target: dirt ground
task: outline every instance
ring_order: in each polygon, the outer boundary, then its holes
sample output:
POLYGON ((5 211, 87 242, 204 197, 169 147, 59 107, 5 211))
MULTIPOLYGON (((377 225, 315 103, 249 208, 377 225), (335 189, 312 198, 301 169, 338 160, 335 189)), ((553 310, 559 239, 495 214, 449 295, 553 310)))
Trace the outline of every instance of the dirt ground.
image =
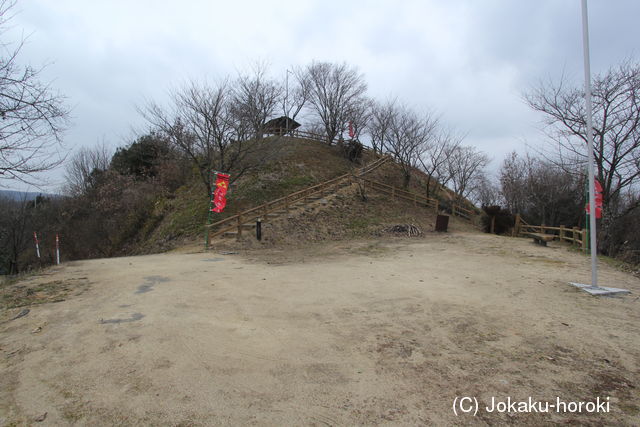
POLYGON ((7 308, 0 313, 0 425, 285 425, 429 425, 578 423, 596 425, 640 425, 640 341, 638 337, 640 314, 640 280, 601 263, 601 284, 631 289, 633 294, 618 298, 593 297, 567 285, 568 281, 590 281, 589 258, 556 243, 544 248, 526 240, 474 233, 428 234, 422 239, 392 238, 318 244, 296 248, 241 251, 235 254, 192 251, 156 255, 71 262, 20 282, 22 297, 45 295, 44 304, 30 305, 28 314, 10 321, 26 307, 7 308), (492 399, 591 401, 609 398, 610 414, 490 413, 483 409, 492 399), (455 397, 477 397, 481 407, 476 416, 453 413, 455 397), (64 291, 50 292, 48 288, 62 286, 64 291))

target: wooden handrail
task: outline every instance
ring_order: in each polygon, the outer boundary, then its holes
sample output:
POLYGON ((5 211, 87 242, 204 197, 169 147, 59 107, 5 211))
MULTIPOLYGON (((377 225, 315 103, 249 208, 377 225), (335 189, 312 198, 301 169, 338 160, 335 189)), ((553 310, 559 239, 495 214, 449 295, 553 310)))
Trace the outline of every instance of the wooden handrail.
MULTIPOLYGON (((297 196, 310 192, 313 193, 322 187, 323 188, 333 183, 348 177, 351 175, 349 174, 345 174, 336 178, 304 189, 265 203, 261 205, 242 211, 241 214, 250 214, 254 212, 277 204, 288 199, 291 201, 292 197, 295 202, 297 196)), ((212 227, 223 224, 227 222, 230 222, 238 216, 237 214, 211 224, 204 225, 207 227, 212 227)))
POLYGON ((378 185, 378 186, 392 190, 394 194, 399 196, 404 195, 411 198, 412 201, 414 197, 421 200, 426 201, 430 204, 434 203, 438 200, 424 196, 420 194, 408 191, 383 183, 369 179, 365 178, 360 178, 363 180, 373 185, 378 185))
POLYGON ((416 203, 424 204, 424 206, 438 208, 439 204, 438 200, 424 196, 420 194, 404 190, 384 183, 364 178, 359 178, 371 185, 375 189, 393 197, 398 197, 416 203))
POLYGON ((459 205, 456 205, 456 208, 459 210, 461 210, 470 215, 474 214, 474 211, 469 209, 467 209, 459 205))
MULTIPOLYGON (((435 199, 416 193, 398 188, 394 186, 376 181, 366 178, 360 178, 365 182, 370 184, 375 189, 389 195, 411 201, 415 203, 419 202, 427 206, 434 207, 438 210, 439 208, 439 201, 435 199)), ((452 215, 456 215, 466 219, 471 222, 475 212, 462 207, 458 205, 454 205, 452 208, 452 215)))
POLYGON ((532 225, 528 224, 521 219, 521 223, 518 232, 518 237, 530 231, 536 231, 540 233, 554 235, 561 241, 568 241, 581 246, 583 250, 586 250, 586 229, 581 229, 562 226, 558 227, 542 225, 532 225), (551 231, 551 233, 547 233, 547 231, 551 231))
MULTIPOLYGON (((297 137, 325 143, 327 142, 327 137, 323 135, 301 130, 294 130, 289 134, 293 137, 297 137)), ((372 148, 367 146, 363 144, 362 146, 363 150, 368 151, 372 151, 372 148)), ((336 137, 331 142, 332 144, 340 141, 340 138, 336 137)))
POLYGON ((261 216, 283 208, 287 208, 290 204, 342 183, 354 176, 359 177, 374 170, 389 160, 389 156, 384 156, 368 165, 363 166, 358 173, 354 175, 347 173, 304 189, 295 192, 252 208, 243 211, 214 223, 205 225, 206 232, 209 233, 209 239, 225 232, 231 231, 237 228, 240 230, 242 225, 247 223, 261 216), (210 228, 223 226, 234 222, 238 224, 229 227, 217 230, 212 233, 210 228))

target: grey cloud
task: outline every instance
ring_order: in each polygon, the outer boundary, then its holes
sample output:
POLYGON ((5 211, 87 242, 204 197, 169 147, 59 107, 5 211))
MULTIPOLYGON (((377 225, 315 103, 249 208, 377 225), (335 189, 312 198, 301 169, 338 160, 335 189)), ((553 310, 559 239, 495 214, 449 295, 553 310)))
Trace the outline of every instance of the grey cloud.
MULTIPOLYGON (((162 99, 169 88, 188 78, 214 78, 230 74, 255 59, 270 61, 274 75, 283 75, 286 67, 304 64, 312 60, 346 61, 359 67, 366 74, 371 94, 382 99, 394 95, 419 109, 431 109, 442 113, 442 120, 468 134, 467 142, 475 144, 499 160, 503 154, 513 149, 523 149, 523 140, 540 145, 545 138, 534 129, 540 118, 521 103, 521 93, 541 78, 557 78, 563 71, 580 85, 582 81, 582 55, 579 1, 531 0, 341 2, 337 1, 225 2, 190 1, 178 2, 86 2, 75 0, 18 3, 22 11, 13 22, 13 35, 22 28, 32 35, 21 59, 32 64, 55 61, 44 73, 74 106, 75 125, 67 134, 68 146, 89 145, 103 137, 115 143, 133 127, 144 126, 134 107, 146 98, 162 99)), ((601 71, 636 53, 640 30, 635 22, 640 14, 640 2, 629 0, 589 0, 593 72, 601 71)))

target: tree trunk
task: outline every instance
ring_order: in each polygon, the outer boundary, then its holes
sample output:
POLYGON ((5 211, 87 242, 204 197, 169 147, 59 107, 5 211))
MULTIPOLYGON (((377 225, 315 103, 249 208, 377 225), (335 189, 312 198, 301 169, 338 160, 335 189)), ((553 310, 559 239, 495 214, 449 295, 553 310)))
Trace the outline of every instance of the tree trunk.
POLYGON ((409 183, 410 183, 411 175, 410 171, 404 171, 403 174, 403 187, 405 190, 408 189, 409 183))

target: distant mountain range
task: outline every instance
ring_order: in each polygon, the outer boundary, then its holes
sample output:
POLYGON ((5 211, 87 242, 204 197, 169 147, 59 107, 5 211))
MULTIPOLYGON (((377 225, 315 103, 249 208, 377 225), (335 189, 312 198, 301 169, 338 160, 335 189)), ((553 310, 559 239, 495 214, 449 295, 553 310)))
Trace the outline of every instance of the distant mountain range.
POLYGON ((0 198, 4 198, 12 200, 20 201, 24 199, 31 201, 36 199, 40 195, 45 197, 56 198, 62 197, 60 195, 37 192, 29 192, 10 190, 0 190, 0 198))

